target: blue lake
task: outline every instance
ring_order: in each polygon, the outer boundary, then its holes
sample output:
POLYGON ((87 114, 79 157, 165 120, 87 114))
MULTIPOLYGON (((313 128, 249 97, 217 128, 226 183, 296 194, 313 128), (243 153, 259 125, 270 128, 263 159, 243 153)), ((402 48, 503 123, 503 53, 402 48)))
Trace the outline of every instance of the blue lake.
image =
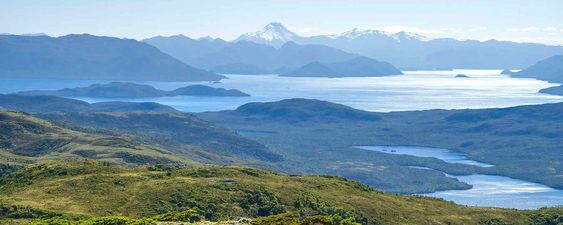
MULTIPOLYGON (((215 87, 238 89, 251 95, 250 97, 197 97, 183 96, 152 98, 118 99, 86 98, 76 97, 87 102, 114 101, 129 101, 140 102, 151 101, 171 106, 182 111, 193 112, 212 111, 233 109, 248 102, 257 102, 274 101, 290 98, 314 98, 343 104, 364 110, 385 112, 394 111, 437 109, 489 108, 548 103, 563 101, 563 97, 537 93, 540 89, 557 85, 533 79, 512 78, 505 75, 500 75, 500 70, 455 70, 451 71, 404 71, 405 75, 382 77, 320 78, 309 78, 281 77, 274 75, 230 75, 220 83, 198 82, 139 82, 149 84, 164 90, 170 90, 192 84, 203 84, 215 87), (454 76, 461 73, 466 74, 471 78, 459 79, 454 76)), ((24 90, 50 90, 90 85, 96 83, 104 83, 109 81, 44 80, 0 80, 0 93, 12 93, 24 90)))
MULTIPOLYGON (((467 190, 457 190, 441 191, 423 195, 441 198, 461 204, 475 206, 482 206, 512 208, 525 209, 535 209, 543 207, 563 205, 563 190, 556 189, 540 184, 502 176, 496 176, 479 174, 475 174, 467 176, 457 176, 446 174, 444 175, 455 178, 462 182, 472 185, 473 187, 467 190)), ((456 163, 486 167, 494 166, 472 160, 462 153, 445 149, 410 146, 357 146, 356 148, 380 152, 388 154, 397 154, 414 156, 419 157, 431 157, 439 159, 449 163, 456 163)), ((411 168, 420 169, 430 169, 432 168, 410 166, 411 168)))
POLYGON ((554 189, 544 185, 501 176, 496 176, 476 174, 467 176, 452 176, 461 181, 472 185, 473 188, 466 190, 456 190, 442 191, 424 195, 427 196, 438 197, 461 204, 473 206, 481 206, 509 208, 528 209, 535 209, 543 207, 563 205, 563 190, 554 189))
POLYGON ((430 157, 437 158, 446 162, 451 163, 457 163, 461 164, 472 165, 482 167, 492 167, 493 165, 471 160, 464 154, 460 152, 453 151, 445 149, 435 148, 422 147, 400 146, 356 146, 356 148, 392 154, 407 155, 415 156, 420 157, 430 157))
MULTIPOLYGON (((243 104, 253 102, 275 101, 290 98, 314 98, 343 104, 360 109, 380 112, 437 109, 491 108, 559 102, 563 101, 563 97, 538 93, 538 90, 557 85, 533 79, 523 79, 500 75, 500 70, 454 70, 450 71, 404 71, 405 75, 384 77, 328 78, 301 78, 281 77, 274 75, 230 75, 220 83, 198 82, 138 82, 148 84, 164 90, 171 90, 193 84, 203 84, 215 87, 238 89, 251 95, 250 97, 199 97, 183 96, 152 98, 118 99, 87 98, 79 97, 74 98, 90 102, 113 101, 156 102, 171 106, 181 111, 194 112, 225 110, 234 109, 243 104), (470 78, 454 78, 456 74, 467 74, 470 78)), ((471 184, 474 188, 462 191, 446 191, 429 194, 430 196, 441 197, 461 204, 521 208, 534 208, 563 204, 563 192, 538 184, 504 177, 480 175, 455 177, 461 181, 471 184)), ((82 80, 0 80, 0 93, 4 94, 28 90, 54 90, 64 88, 82 87, 97 83, 105 83, 110 81, 82 80)), ((492 165, 468 159, 465 155, 448 150, 427 149, 426 153, 422 154, 418 151, 403 148, 392 151, 380 151, 389 154, 408 154, 420 157, 435 157, 451 163, 459 163, 485 167, 492 165)), ((242 130, 245 135, 268 135, 267 132, 242 130)))

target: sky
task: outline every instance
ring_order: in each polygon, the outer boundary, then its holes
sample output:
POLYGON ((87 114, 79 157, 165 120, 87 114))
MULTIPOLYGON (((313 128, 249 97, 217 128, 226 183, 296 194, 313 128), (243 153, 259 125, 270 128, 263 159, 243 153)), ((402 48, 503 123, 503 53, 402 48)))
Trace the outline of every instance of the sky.
POLYGON ((392 32, 405 31, 417 33, 431 38, 448 37, 463 39, 487 40, 491 39, 563 45, 563 0, 399 0, 389 1, 367 0, 190 0, 50 0, 0 0, 0 33, 20 34, 33 33, 45 33, 52 36, 60 36, 72 33, 85 33, 126 38, 142 39, 159 35, 167 36, 181 34, 195 38, 209 36, 231 40, 243 33, 258 30, 270 22, 280 22, 293 31, 304 36, 324 34, 338 34, 354 28, 370 28, 392 32))

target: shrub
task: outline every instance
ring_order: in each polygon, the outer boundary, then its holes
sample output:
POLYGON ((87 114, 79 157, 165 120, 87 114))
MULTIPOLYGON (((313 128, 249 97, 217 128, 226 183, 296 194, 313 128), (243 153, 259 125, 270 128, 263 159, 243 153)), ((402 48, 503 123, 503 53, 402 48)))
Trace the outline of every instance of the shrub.
POLYGON ((66 218, 53 218, 44 221, 40 221, 31 223, 31 225, 77 225, 78 223, 74 221, 72 221, 66 218))
POLYGON ((0 219, 4 218, 15 219, 46 219, 63 216, 61 214, 45 211, 25 206, 4 205, 0 204, 0 219))
POLYGON ((158 224, 153 220, 149 219, 134 219, 126 217, 120 216, 111 216, 107 217, 97 217, 86 220, 79 223, 79 225, 154 225, 158 224))
POLYGON ((190 223, 197 222, 203 220, 204 217, 202 215, 198 214, 196 210, 192 209, 188 210, 179 212, 171 212, 159 215, 153 217, 151 218, 157 221, 167 221, 186 222, 192 222, 190 223))
POLYGON ((285 208, 278 198, 273 193, 269 191, 264 188, 260 188, 256 190, 248 191, 244 196, 244 198, 240 205, 244 209, 248 209, 251 215, 260 216, 266 216, 278 214, 285 212, 285 208))
POLYGON ((497 218, 489 218, 491 219, 482 220, 478 222, 478 225, 509 225, 511 224, 501 219, 497 218))
POLYGON ((563 215, 554 214, 538 213, 534 213, 536 214, 532 214, 529 218, 528 221, 530 225, 559 225, 563 224, 563 215))

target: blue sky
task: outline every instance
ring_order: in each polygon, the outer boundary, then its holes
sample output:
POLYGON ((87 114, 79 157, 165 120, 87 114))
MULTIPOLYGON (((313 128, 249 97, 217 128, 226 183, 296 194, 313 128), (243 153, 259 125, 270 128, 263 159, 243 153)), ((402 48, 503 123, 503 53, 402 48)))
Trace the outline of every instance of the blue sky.
POLYGON ((58 0, 40 1, 12 0, 12 1, 0 0, 0 33, 45 33, 56 36, 72 33, 83 33, 140 39, 158 35, 184 34, 193 37, 208 36, 232 39, 245 32, 258 30, 266 24, 273 21, 281 22, 289 28, 304 36, 338 33, 357 27, 394 31, 404 30, 418 33, 430 37, 452 37, 462 39, 476 39, 483 40, 492 38, 504 40, 563 44, 563 1, 557 0, 427 0, 423 1, 407 0, 384 1, 368 0, 341 1, 325 0, 249 0, 245 1, 227 0, 201 0, 197 1, 163 0, 109 0, 87 1, 83 0, 67 1, 58 0))

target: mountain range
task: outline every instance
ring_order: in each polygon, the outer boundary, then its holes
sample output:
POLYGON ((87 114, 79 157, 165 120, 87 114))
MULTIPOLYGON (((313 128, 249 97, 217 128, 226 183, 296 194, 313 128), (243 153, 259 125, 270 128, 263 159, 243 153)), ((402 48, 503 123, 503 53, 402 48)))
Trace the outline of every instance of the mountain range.
POLYGON ((135 40, 96 36, 85 34, 75 34, 60 37, 34 36, 0 35, 0 79, 50 79, 99 80, 120 80, 129 81, 133 80, 158 81, 212 81, 222 79, 222 76, 203 70, 192 67, 168 55, 163 53, 153 46, 135 40))
MULTIPOLYGON (((353 54, 334 48, 322 45, 312 44, 303 45, 292 42, 286 42, 277 48, 272 46, 241 39, 234 42, 228 42, 218 39, 193 39, 183 36, 174 36, 170 37, 157 37, 145 40, 144 41, 181 60, 187 64, 202 68, 219 73, 234 74, 268 74, 275 73, 282 74, 289 73, 313 62, 328 63, 353 64, 352 60, 362 57, 357 54, 353 54)), ((362 71, 363 74, 372 73, 371 75, 390 75, 389 71, 393 71, 393 74, 400 74, 400 71, 393 67, 392 65, 374 60, 363 60, 364 64, 367 64, 367 68, 379 68, 374 70, 362 71)), ((341 70, 339 76, 358 76, 352 71, 347 71, 341 70)), ((321 76, 324 74, 318 74, 314 76, 321 76)), ((327 74, 330 76, 335 74, 327 74)))
MULTIPOLYGON (((369 29, 355 29, 336 35, 322 35, 307 37, 301 36, 289 30, 280 23, 270 23, 261 30, 244 34, 233 41, 229 42, 219 39, 202 39, 196 40, 181 36, 163 37, 156 37, 144 40, 144 41, 177 58, 189 64, 194 60, 208 55, 212 52, 238 42, 245 41, 281 49, 286 43, 295 43, 301 45, 321 45, 391 63, 401 69, 452 69, 456 68, 473 69, 496 69, 500 68, 517 69, 525 68, 542 59, 558 54, 563 54, 563 46, 553 46, 538 44, 491 40, 486 41, 466 40, 458 40, 450 38, 431 39, 417 34, 405 32, 392 33, 369 29)), ((210 69, 203 64, 199 67, 210 69)), ((311 60, 302 65, 319 60, 311 60)), ((198 62, 193 64, 198 66, 198 62)))

